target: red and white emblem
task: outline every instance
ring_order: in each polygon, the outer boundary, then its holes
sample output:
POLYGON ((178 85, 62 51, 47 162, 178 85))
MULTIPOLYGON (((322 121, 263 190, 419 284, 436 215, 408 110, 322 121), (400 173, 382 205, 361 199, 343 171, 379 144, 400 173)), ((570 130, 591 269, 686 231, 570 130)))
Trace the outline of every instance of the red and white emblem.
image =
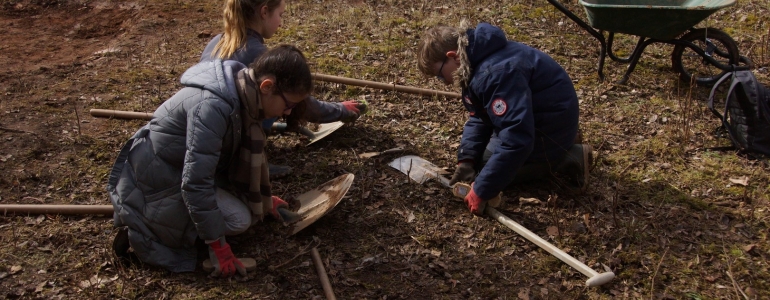
POLYGON ((472 103, 469 97, 467 96, 465 96, 464 99, 464 101, 468 104, 472 105, 472 103))
POLYGON ((497 116, 502 116, 507 110, 507 105, 503 99, 497 99, 492 102, 492 112, 497 116))

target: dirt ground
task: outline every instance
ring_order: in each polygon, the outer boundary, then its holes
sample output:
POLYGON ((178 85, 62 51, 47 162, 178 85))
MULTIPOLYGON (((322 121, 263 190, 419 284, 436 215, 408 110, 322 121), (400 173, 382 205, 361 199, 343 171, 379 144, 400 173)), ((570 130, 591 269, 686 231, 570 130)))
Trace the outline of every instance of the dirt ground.
MULTIPOLYGON (((338 299, 770 299, 768 224, 769 166, 728 151, 712 151, 708 148, 728 144, 712 134, 718 124, 705 106, 708 88, 690 86, 671 70, 671 45, 649 45, 627 85, 617 84, 627 64, 607 61, 603 83, 596 74, 598 42, 544 0, 503 3, 496 1, 342 1, 290 0, 281 30, 267 44, 293 43, 305 51, 314 72, 389 83, 458 92, 418 73, 413 49, 422 30, 438 23, 457 24, 461 18, 490 22, 503 28, 509 37, 549 53, 570 73, 581 100, 581 124, 585 141, 597 150, 588 190, 577 194, 548 184, 507 189, 500 211, 597 271, 612 270, 618 277, 602 287, 584 288, 586 277, 491 218, 474 217, 438 183, 416 184, 386 164, 398 155, 362 159, 361 154, 401 147, 452 172, 466 114, 454 99, 432 98, 317 81, 315 95, 330 102, 363 97, 370 103, 370 113, 310 147, 296 133, 273 137, 269 149, 271 162, 293 166, 293 175, 273 182, 276 194, 290 198, 347 172, 356 175, 352 188, 333 211, 295 236, 284 236, 279 224, 265 223, 229 240, 237 256, 256 258, 258 269, 247 278, 226 280, 210 278, 202 270, 177 275, 151 266, 125 266, 115 263, 110 244, 114 235, 111 216, 0 215, 0 298, 16 299, 85 298, 228 298, 313 299, 325 297, 309 251, 317 246, 338 299)), ((93 118, 88 111, 95 108, 150 112, 179 88, 179 75, 197 62, 207 41, 221 30, 221 1, 2 0, 0 18, 0 204, 109 204, 105 190, 108 173, 120 147, 146 121, 93 118)), ((770 44, 769 1, 743 1, 721 10, 696 26, 720 28, 736 41, 742 54, 752 59, 757 78, 769 85, 770 44)), ((636 38, 620 36, 616 40, 618 55, 629 55, 636 38)), ((564 3, 580 17, 586 17, 576 0, 564 3)))

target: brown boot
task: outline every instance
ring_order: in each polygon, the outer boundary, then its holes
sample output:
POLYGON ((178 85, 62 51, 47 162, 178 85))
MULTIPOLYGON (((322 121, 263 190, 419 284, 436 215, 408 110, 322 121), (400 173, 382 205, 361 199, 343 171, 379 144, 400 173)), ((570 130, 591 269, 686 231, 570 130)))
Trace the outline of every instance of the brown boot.
POLYGON ((567 153, 564 159, 557 169, 557 173, 565 175, 569 178, 570 183, 583 190, 588 186, 589 173, 593 160, 593 149, 590 145, 584 144, 574 144, 567 153))

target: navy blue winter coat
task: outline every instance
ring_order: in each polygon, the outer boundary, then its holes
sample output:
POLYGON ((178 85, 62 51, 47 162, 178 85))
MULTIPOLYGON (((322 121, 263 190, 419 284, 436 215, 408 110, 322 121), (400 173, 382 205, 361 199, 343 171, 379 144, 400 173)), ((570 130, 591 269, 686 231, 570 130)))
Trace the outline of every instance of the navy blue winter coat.
POLYGON ((474 190, 481 199, 489 199, 495 196, 512 181, 518 169, 527 161, 548 161, 557 163, 572 145, 577 134, 579 110, 577 96, 571 80, 564 69, 548 55, 538 50, 520 43, 508 40, 502 30, 489 24, 481 23, 476 28, 467 30, 467 47, 458 50, 458 54, 468 60, 461 60, 461 69, 464 63, 471 68, 467 78, 457 78, 467 86, 462 91, 463 103, 471 115, 464 127, 458 155, 459 160, 472 160, 479 165, 485 148, 494 132, 502 141, 475 180, 474 190), (474 101, 484 110, 477 111, 474 101), (485 122, 483 115, 487 115, 489 123, 485 122), (467 56, 460 54, 463 50, 467 56))

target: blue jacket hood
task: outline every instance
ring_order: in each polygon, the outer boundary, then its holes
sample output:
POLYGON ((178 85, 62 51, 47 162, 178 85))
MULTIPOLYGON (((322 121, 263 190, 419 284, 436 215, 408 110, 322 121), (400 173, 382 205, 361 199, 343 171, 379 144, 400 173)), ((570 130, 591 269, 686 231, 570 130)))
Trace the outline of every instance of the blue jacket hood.
POLYGON ((503 48, 507 45, 508 41, 503 31, 487 23, 481 23, 474 29, 468 29, 466 33, 468 37, 468 45, 466 48, 472 69, 489 56, 503 48))

